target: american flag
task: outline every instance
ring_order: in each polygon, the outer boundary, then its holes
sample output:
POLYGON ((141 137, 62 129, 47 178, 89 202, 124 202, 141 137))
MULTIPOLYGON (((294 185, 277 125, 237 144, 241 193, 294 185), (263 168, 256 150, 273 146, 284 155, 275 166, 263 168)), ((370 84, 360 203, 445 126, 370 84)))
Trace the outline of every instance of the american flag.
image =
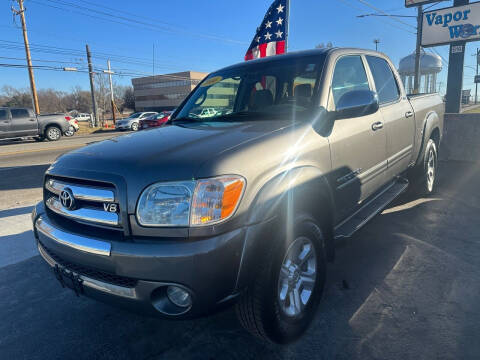
POLYGON ((286 53, 286 41, 288 29, 288 0, 275 0, 268 10, 261 25, 257 30, 254 38, 245 56, 246 61, 259 58, 286 53))

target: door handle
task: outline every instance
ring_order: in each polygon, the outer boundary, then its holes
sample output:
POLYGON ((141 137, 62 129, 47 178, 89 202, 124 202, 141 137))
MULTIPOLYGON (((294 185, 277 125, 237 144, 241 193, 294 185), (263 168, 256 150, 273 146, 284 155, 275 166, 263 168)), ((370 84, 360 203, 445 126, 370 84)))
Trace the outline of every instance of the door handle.
POLYGON ((34 119, 29 119, 30 122, 34 122, 36 120, 34 119))
POLYGON ((380 122, 376 122, 372 124, 372 130, 375 131, 376 131, 383 128, 383 123, 379 121, 380 122))
POLYGON ((414 114, 412 111, 409 111, 405 113, 405 117, 408 118, 412 117, 414 114))

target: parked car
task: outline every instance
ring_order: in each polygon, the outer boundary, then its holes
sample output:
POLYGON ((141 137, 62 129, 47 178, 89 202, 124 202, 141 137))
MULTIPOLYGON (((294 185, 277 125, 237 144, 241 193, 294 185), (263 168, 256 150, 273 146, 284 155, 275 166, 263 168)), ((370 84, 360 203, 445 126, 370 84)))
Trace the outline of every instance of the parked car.
POLYGON ((92 144, 59 157, 45 174, 44 200, 35 207, 32 216, 38 250, 62 284, 81 294, 137 311, 170 319, 184 319, 201 315, 235 302, 240 323, 255 336, 279 343, 294 341, 306 331, 320 302, 327 275, 327 263, 335 258, 335 240, 351 236, 411 185, 420 193, 429 194, 434 190, 437 177, 437 155, 443 132, 444 103, 438 94, 408 97, 393 63, 384 54, 369 50, 330 48, 293 53, 242 63, 212 73, 189 95, 172 116, 171 126, 92 144), (222 115, 202 119, 196 116, 203 105, 217 101, 219 92, 232 94, 230 100, 223 103, 222 115))
POLYGON ((116 129, 121 131, 128 130, 136 131, 139 130, 139 121, 145 119, 149 117, 158 114, 155 112, 138 112, 129 116, 128 118, 116 121, 115 126, 116 129))
POLYGON ((60 139, 62 135, 66 133, 70 129, 70 125, 65 114, 49 114, 36 116, 32 109, 24 108, 16 108, 0 107, 0 139, 34 137, 40 140, 47 139, 51 141, 55 141, 60 139))
POLYGON ((149 128, 162 126, 166 124, 166 123, 170 118, 172 112, 166 111, 155 115, 153 115, 145 119, 139 121, 139 128, 141 129, 145 129, 149 128))
POLYGON ((206 118, 215 116, 217 113, 217 111, 215 109, 211 108, 202 108, 204 109, 200 109, 200 111, 197 116, 201 118, 206 118))
POLYGON ((75 119, 77 118, 73 118, 69 116, 66 116, 65 118, 70 124, 70 125, 69 129, 65 132, 65 136, 70 137, 74 135, 79 129, 78 120, 75 119))
POLYGON ((78 113, 76 117, 75 115, 75 119, 78 121, 90 121, 91 119, 91 115, 87 113, 79 113, 79 115, 78 113))

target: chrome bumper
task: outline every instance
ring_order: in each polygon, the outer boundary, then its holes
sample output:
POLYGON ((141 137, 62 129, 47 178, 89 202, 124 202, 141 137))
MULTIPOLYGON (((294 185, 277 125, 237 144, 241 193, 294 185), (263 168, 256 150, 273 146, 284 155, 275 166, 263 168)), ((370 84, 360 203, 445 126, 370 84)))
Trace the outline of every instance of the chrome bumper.
MULTIPOLYGON (((78 274, 78 276, 82 281, 83 286, 89 288, 93 289, 100 292, 118 296, 126 298, 135 299, 136 297, 136 293, 135 288, 128 288, 115 285, 93 279, 83 275, 78 274)), ((43 248, 39 242, 38 245, 38 249, 40 254, 45 261, 54 269, 56 265, 60 266, 43 248)))
POLYGON ((103 256, 110 256, 111 252, 111 244, 107 242, 97 240, 73 234, 56 228, 42 216, 39 216, 35 223, 36 230, 52 240, 65 246, 88 253, 103 256))

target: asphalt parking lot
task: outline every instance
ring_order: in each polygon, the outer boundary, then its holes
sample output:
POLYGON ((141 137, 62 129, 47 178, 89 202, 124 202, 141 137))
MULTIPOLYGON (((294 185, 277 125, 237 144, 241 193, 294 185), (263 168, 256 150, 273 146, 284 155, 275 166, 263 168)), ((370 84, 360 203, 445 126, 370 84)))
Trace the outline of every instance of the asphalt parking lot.
POLYGON ((210 317, 189 321, 175 322, 142 317, 75 295, 72 291, 62 288, 35 251, 29 218, 32 203, 41 195, 41 174, 48 163, 0 168, 0 319, 0 359, 283 359, 480 359, 480 212, 480 166, 466 163, 442 163, 437 195, 427 198, 419 198, 408 192, 349 240, 338 244, 336 262, 329 266, 329 278, 321 305, 312 326, 302 339, 288 347, 262 343, 253 338, 238 325, 233 309, 229 309, 210 317), (21 176, 22 181, 15 181, 15 176, 21 176))

